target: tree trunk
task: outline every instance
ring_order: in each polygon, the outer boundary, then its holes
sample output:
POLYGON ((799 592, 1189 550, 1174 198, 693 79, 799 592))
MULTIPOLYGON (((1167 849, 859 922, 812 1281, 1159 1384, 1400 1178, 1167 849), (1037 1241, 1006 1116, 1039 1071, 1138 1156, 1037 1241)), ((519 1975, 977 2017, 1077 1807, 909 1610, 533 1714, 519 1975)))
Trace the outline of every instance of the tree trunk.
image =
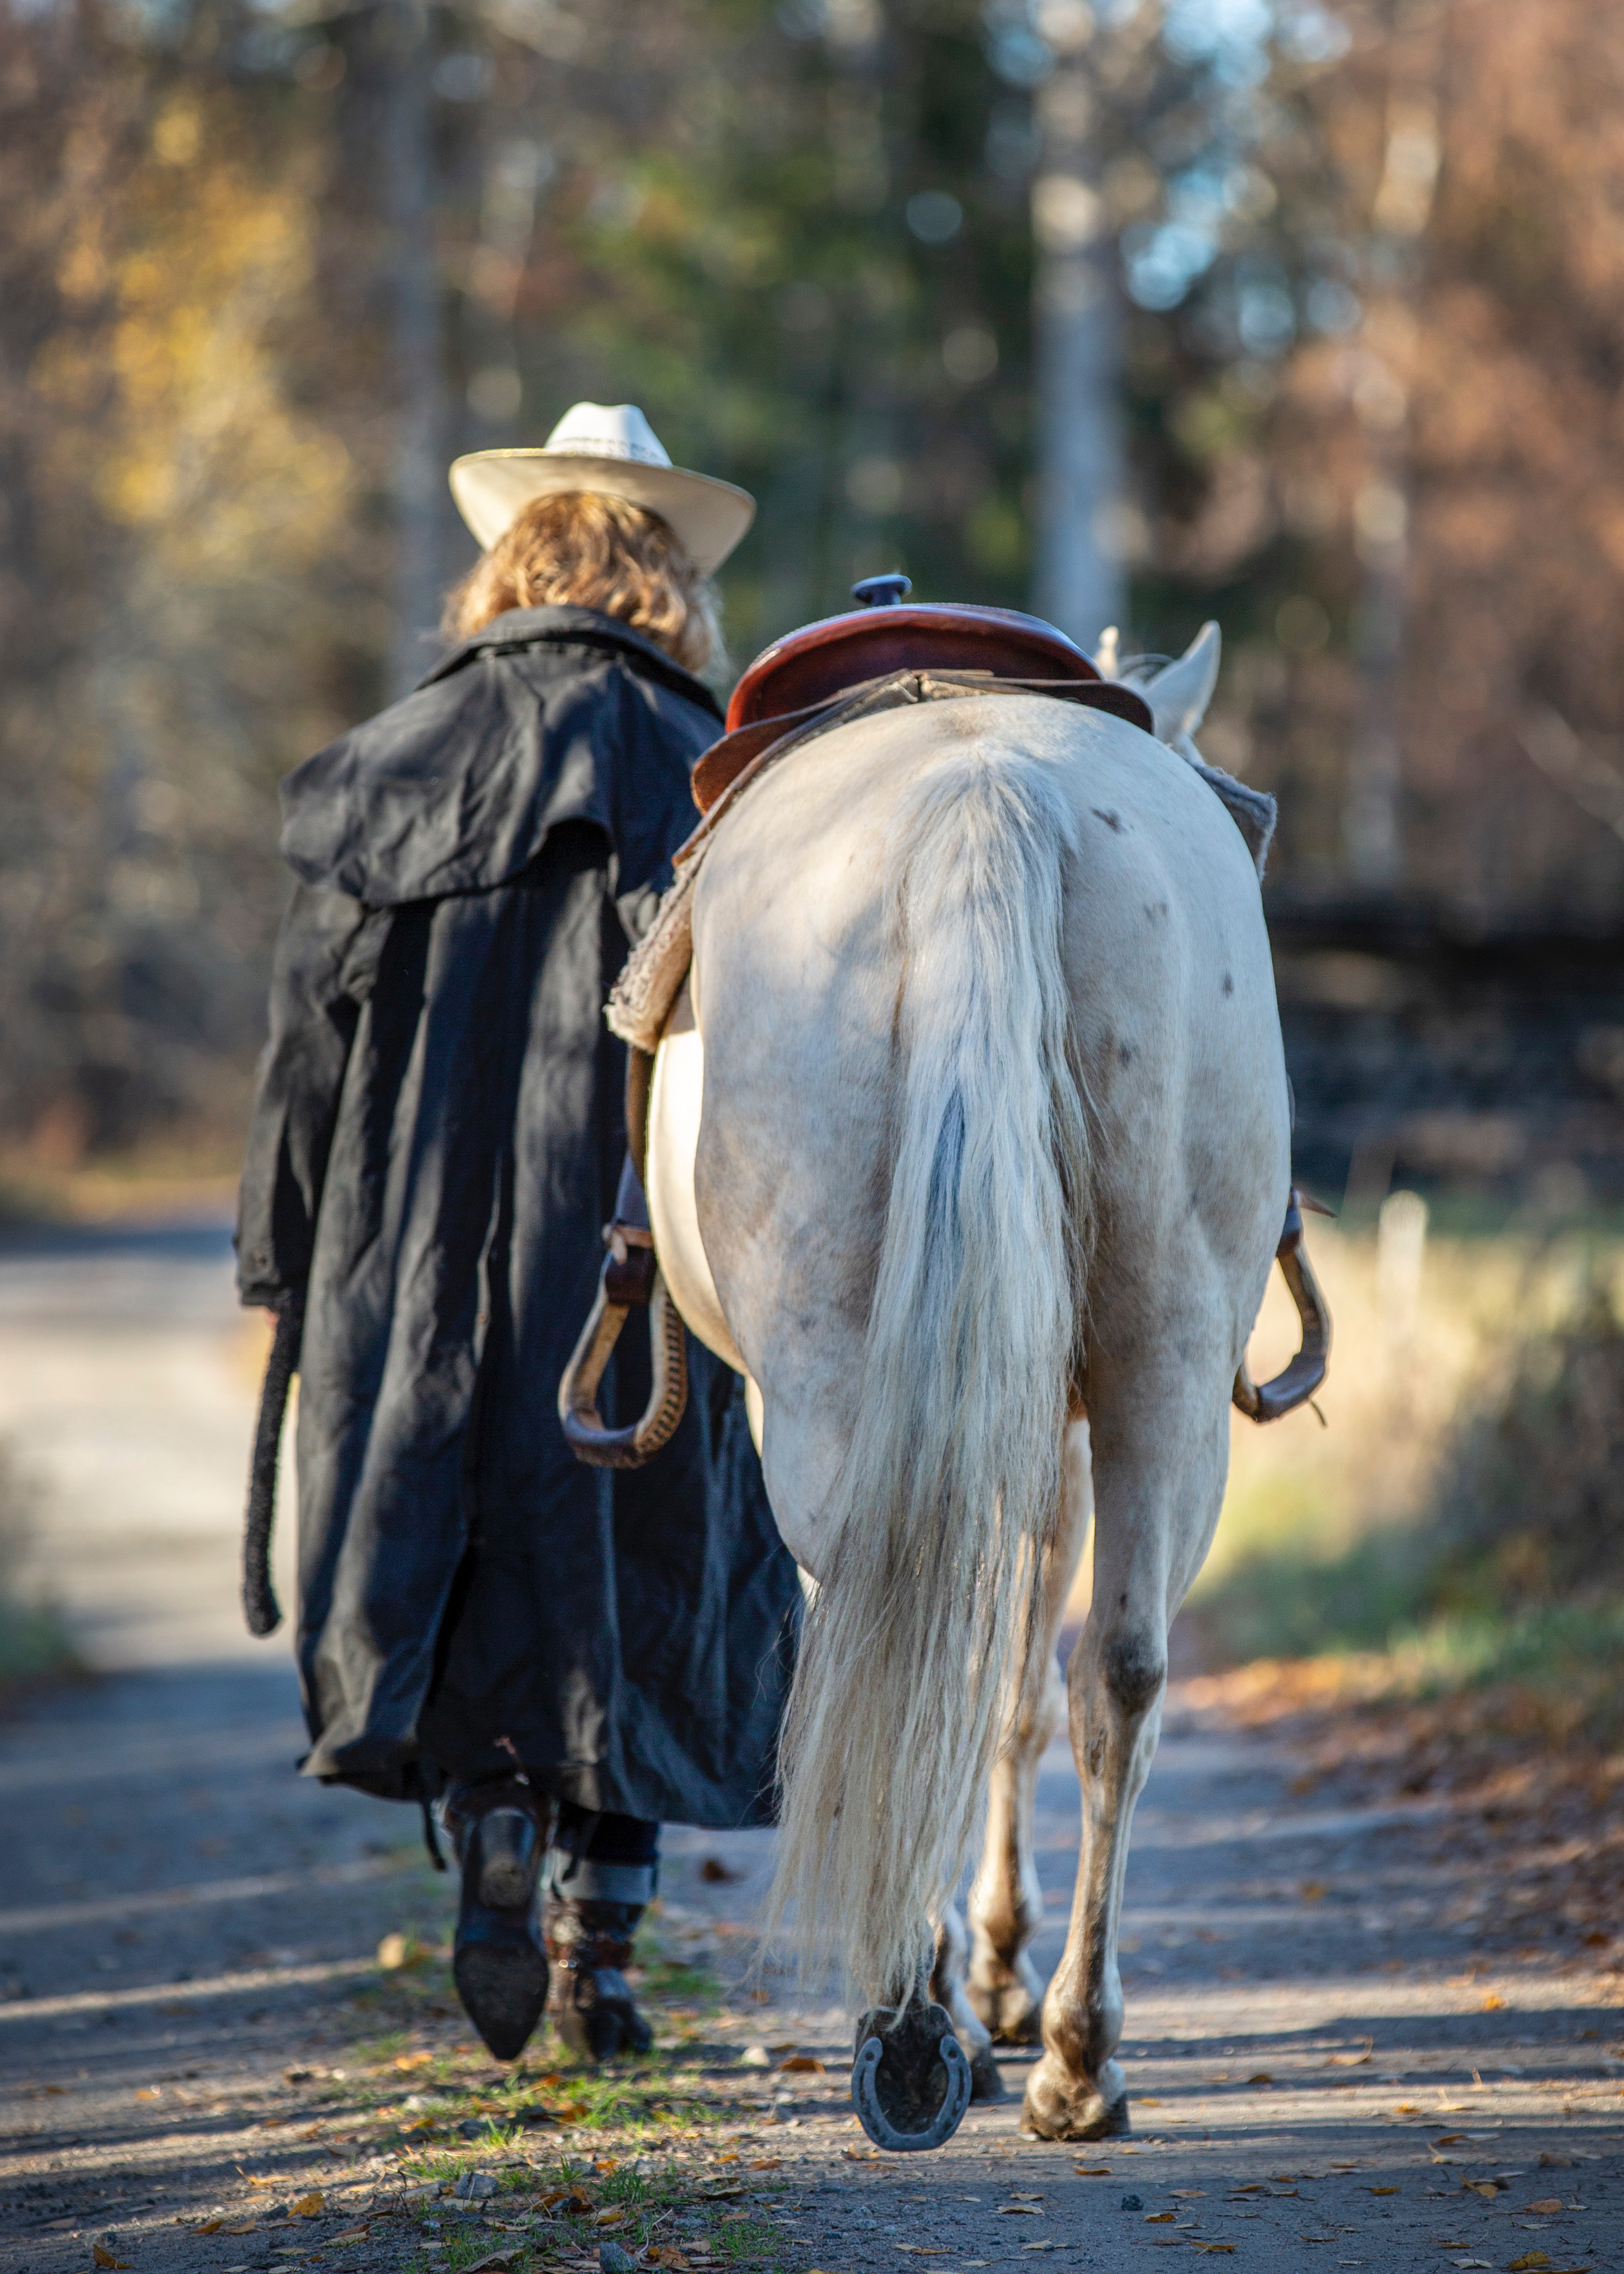
POLYGON ((1039 612, 1092 653, 1104 627, 1121 622, 1124 599, 1120 540, 1123 515, 1123 433, 1119 405, 1121 313, 1113 244, 1093 177, 1091 135, 1095 101, 1083 41, 1063 50, 1036 100, 1042 148, 1031 196, 1035 248, 1036 479, 1037 553, 1034 602, 1039 612))
POLYGON ((395 623, 390 665, 390 694, 398 697, 417 682, 435 658, 441 599, 445 431, 440 296, 434 237, 432 120, 432 54, 427 9, 423 0, 387 0, 381 30, 385 43, 384 182, 393 290, 391 346, 398 410, 393 483, 395 529, 395 623))

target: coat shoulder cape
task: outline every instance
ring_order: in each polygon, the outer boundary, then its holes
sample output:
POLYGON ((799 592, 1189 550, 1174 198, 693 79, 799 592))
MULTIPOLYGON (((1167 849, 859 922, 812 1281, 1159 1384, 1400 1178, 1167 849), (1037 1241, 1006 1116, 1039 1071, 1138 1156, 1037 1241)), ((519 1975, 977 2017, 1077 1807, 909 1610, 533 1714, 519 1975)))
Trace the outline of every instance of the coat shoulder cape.
POLYGON ((615 847, 621 883, 644 885, 666 859, 667 799, 649 799, 651 762, 677 793, 684 836, 693 821, 687 769, 722 723, 710 690, 637 633, 592 609, 553 606, 508 612, 454 650, 404 699, 337 739, 292 773, 282 786, 282 855, 302 882, 330 885, 372 908, 490 889, 520 874, 555 826, 572 820, 597 824, 615 847))

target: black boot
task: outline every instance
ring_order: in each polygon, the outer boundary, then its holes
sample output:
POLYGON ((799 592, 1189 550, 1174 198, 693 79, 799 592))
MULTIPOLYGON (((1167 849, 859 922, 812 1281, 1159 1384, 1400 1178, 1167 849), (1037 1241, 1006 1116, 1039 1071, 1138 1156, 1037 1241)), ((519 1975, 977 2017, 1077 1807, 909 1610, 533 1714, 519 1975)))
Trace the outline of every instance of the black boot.
POLYGON ((500 2061, 517 2059, 542 2015, 548 1996, 548 1964, 535 1922, 537 1886, 547 1842, 548 1804, 529 1784, 515 1778, 472 1785, 454 1783, 446 1797, 443 1813, 462 1866, 461 1901, 455 1939, 454 1977, 462 2007, 489 2050, 500 2061))
POLYGON ((631 1962, 633 1939, 643 1904, 562 1897, 551 1888, 543 1905, 546 1949, 551 1966, 551 1983, 545 2004, 548 2015, 567 2047, 598 2063, 626 2050, 640 2055, 650 2051, 653 2031, 636 2008, 622 1969, 631 1962))

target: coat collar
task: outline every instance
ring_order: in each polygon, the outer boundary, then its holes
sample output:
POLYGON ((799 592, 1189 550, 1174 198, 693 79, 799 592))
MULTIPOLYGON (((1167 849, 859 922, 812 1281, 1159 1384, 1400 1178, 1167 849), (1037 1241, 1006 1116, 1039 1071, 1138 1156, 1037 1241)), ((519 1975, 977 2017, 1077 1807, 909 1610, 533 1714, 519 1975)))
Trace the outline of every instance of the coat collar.
POLYGON ((722 709, 710 690, 648 638, 614 617, 589 607, 572 605, 553 605, 504 612, 477 632, 454 645, 418 684, 427 688, 484 655, 513 652, 547 644, 590 645, 620 651, 640 674, 658 681, 720 719, 722 709))

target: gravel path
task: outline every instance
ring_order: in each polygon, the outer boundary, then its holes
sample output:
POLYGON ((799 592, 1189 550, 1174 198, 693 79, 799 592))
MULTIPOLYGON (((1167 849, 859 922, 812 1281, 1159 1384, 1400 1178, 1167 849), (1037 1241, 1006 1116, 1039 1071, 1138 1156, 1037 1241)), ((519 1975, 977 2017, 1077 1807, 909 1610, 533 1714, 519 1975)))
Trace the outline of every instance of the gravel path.
MULTIPOLYGON (((0 1728, 7 1862, 0 1880, 0 2265, 50 2273, 112 2262, 139 2270, 597 2266, 598 2242, 652 2240, 666 2264, 848 2273, 881 2267, 1160 2266, 1162 2249, 1234 2256, 1244 2269, 1624 2268, 1624 2067, 1614 1977, 1541 1953, 1483 1954, 1484 1864, 1439 1800, 1348 1810, 1302 1788, 1294 1758, 1175 1698, 1166 1740, 1139 1817, 1129 1880, 1128 2042, 1137 2136, 1090 2151, 1025 2141, 1017 2131, 1024 2059, 1005 2063, 1009 2103, 972 2112, 951 2147, 933 2157, 872 2157, 845 2103, 846 2024, 770 1975, 765 2003, 742 1977, 771 1835, 671 1834, 652 1973, 663 2051, 618 2094, 538 2052, 506 2083, 475 2049, 447 1995, 442 1956, 454 1898, 428 1868, 410 1813, 297 1779, 300 1733, 283 1638, 253 1646, 235 1625, 235 1535, 257 1341, 231 1306, 223 1236, 207 1228, 170 1235, 84 1236, 0 1252, 0 1423, 48 1490, 42 1561, 101 1673, 28 1703, 0 1728)), ((1077 1796, 1068 1758, 1056 1748, 1041 1786, 1041 1871, 1051 1909, 1039 1963, 1058 1954, 1069 1894, 1077 1796)))

